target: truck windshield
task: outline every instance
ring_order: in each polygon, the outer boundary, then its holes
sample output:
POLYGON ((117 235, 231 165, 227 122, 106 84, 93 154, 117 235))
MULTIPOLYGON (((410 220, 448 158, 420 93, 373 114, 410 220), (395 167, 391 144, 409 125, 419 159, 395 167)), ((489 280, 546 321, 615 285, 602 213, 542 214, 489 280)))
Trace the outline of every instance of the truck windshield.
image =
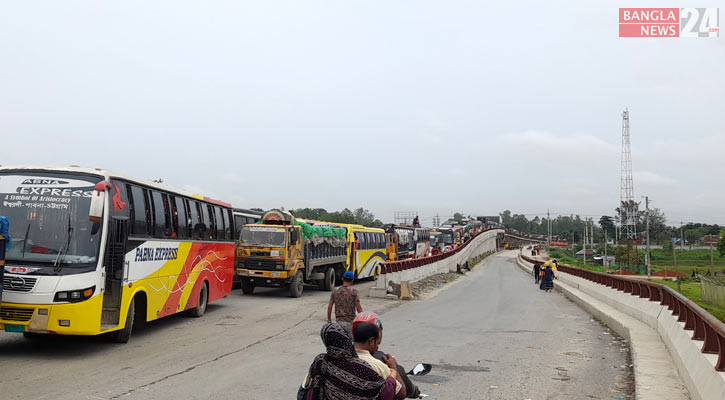
POLYGON ((12 172, 2 172, 0 176, 0 214, 9 218, 12 247, 6 251, 6 262, 33 263, 67 267, 85 267, 96 263, 101 235, 100 224, 89 221, 90 200, 95 184, 101 180, 97 177, 56 173, 12 172))
POLYGON ((282 228, 264 227, 245 227, 242 228, 241 237, 241 245, 249 247, 285 247, 286 239, 286 230, 282 228))

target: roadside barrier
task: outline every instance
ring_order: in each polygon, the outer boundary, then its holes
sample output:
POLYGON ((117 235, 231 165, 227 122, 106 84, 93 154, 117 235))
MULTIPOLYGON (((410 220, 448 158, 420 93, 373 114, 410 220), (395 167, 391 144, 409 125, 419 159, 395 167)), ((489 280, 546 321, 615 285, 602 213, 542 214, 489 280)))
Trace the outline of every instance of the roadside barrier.
MULTIPOLYGON (((667 348, 677 370, 693 400, 725 399, 725 364, 725 324, 720 321, 699 306, 676 291, 666 286, 630 276, 612 275, 564 265, 558 267, 560 281, 640 321, 657 332, 667 348)), ((536 262, 534 258, 520 255, 521 265, 536 262)))
MULTIPOLYGON (((678 322, 684 322, 684 330, 693 331, 692 340, 704 341, 701 349, 702 353, 719 355, 715 368, 719 372, 725 371, 725 324, 716 318, 686 297, 667 286, 645 280, 618 275, 612 275, 569 266, 561 265, 558 270, 641 298, 645 298, 664 306, 676 317, 678 322)), ((531 263, 537 261, 526 256, 521 257, 531 263)))
POLYGON ((459 247, 451 251, 430 256, 418 258, 386 262, 381 265, 380 273, 377 277, 376 285, 371 291, 371 296, 384 297, 387 293, 388 286, 392 283, 398 284, 402 281, 413 282, 438 273, 454 272, 468 263, 468 261, 483 254, 496 251, 497 236, 504 233, 503 229, 488 229, 480 232, 459 247))

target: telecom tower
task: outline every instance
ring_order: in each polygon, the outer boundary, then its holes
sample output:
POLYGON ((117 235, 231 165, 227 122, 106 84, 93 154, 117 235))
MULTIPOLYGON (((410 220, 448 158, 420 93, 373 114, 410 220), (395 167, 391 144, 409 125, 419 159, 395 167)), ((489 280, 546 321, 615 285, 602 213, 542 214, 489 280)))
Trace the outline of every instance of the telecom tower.
POLYGON ((632 270, 633 264, 639 264, 639 257, 636 245, 636 225, 638 210, 638 204, 634 200, 634 195, 631 152, 629 122, 629 114, 627 109, 623 113, 622 130, 621 182, 620 201, 620 213, 619 218, 621 235, 619 239, 624 241, 626 245, 625 254, 620 254, 618 258, 626 263, 628 270, 632 270))

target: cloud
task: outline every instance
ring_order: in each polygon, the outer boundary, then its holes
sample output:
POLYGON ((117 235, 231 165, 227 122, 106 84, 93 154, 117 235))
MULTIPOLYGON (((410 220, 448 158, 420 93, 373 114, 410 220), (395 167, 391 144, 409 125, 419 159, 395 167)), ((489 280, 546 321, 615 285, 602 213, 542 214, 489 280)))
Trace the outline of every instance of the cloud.
POLYGON ((635 184, 639 185, 648 186, 655 186, 670 187, 678 185, 679 182, 673 179, 648 171, 633 171, 633 177, 635 184))

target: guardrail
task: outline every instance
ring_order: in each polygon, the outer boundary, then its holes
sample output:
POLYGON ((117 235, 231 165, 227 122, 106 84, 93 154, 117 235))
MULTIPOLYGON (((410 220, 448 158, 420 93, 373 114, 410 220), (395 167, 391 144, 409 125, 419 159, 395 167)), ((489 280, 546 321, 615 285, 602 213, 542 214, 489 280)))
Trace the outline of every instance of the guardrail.
POLYGON ((461 251, 479 235, 489 230, 483 230, 473 236, 459 247, 453 250, 435 255, 411 259, 399 260, 382 263, 381 274, 383 274, 402 271, 419 267, 445 259, 461 251))
MULTIPOLYGON (((684 330, 693 331, 692 339, 704 341, 701 352, 708 354, 718 354, 718 359, 714 369, 718 371, 725 371, 725 324, 692 301, 668 286, 641 279, 592 271, 560 264, 558 270, 632 295, 658 302, 662 305, 667 307, 677 319, 678 322, 684 322, 684 330)), ((527 256, 521 257, 529 263, 542 262, 527 256)))

